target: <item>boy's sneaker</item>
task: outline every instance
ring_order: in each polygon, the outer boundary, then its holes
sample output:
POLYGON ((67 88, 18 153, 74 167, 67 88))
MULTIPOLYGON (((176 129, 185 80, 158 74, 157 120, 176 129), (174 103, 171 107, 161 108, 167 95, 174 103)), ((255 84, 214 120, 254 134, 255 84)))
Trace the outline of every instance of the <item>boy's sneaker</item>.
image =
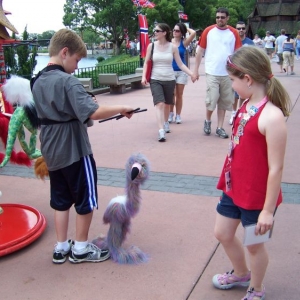
POLYGON ((290 75, 295 75, 295 72, 291 72, 290 75))
POLYGON ((223 274, 218 274, 213 277, 212 280, 214 286, 219 289, 229 289, 235 286, 241 286, 248 287, 250 283, 251 276, 251 272, 249 270, 249 272, 246 276, 242 277, 238 277, 233 274, 234 270, 231 271, 223 274))
POLYGON ((165 142, 166 140, 165 136, 165 132, 164 129, 160 129, 159 132, 158 137, 158 141, 161 142, 165 142))
POLYGON ((209 121, 205 120, 204 123, 204 129, 203 129, 205 134, 208 135, 210 135, 211 131, 211 121, 209 121))
POLYGON ((225 139, 228 138, 228 134, 226 134, 225 130, 222 128, 217 128, 216 131, 216 135, 220 137, 221 138, 225 139))
POLYGON ((68 254, 70 253, 71 249, 71 248, 74 244, 74 241, 72 240, 68 240, 69 245, 70 247, 68 251, 60 250, 56 249, 56 245, 55 244, 55 248, 53 252, 53 263, 57 264, 61 264, 65 262, 68 254))
POLYGON ((254 290, 254 288, 250 288, 247 292, 246 296, 241 299, 242 300, 252 300, 257 299, 264 300, 265 298, 265 288, 264 285, 262 291, 259 292, 254 290))
POLYGON ((169 122, 165 122, 164 125, 164 129, 165 133, 170 133, 171 131, 169 126, 169 122))
POLYGON ((232 125, 233 123, 234 117, 235 119, 236 111, 232 111, 231 114, 231 116, 229 120, 229 124, 232 125))
POLYGON ((175 120, 176 124, 181 124, 182 123, 180 115, 176 115, 176 116, 175 120))
POLYGON ((109 259, 110 255, 109 250, 105 249, 100 249, 95 245, 91 243, 88 243, 87 247, 81 251, 80 252, 76 252, 74 251, 74 247, 72 247, 71 252, 69 257, 69 261, 73 263, 92 262, 101 262, 106 260, 109 259))
POLYGON ((168 122, 171 123, 173 122, 174 113, 172 112, 169 113, 168 122))

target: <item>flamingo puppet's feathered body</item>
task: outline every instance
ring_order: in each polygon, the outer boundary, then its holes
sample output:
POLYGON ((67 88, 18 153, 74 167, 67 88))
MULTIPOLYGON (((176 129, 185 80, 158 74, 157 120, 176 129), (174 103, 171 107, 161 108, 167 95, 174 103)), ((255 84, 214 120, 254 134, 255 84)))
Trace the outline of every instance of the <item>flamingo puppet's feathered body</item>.
POLYGON ((125 170, 126 172, 126 195, 114 197, 109 203, 103 217, 104 224, 111 224, 106 238, 99 237, 92 242, 101 249, 109 249, 113 261, 122 264, 137 264, 147 261, 147 255, 141 251, 138 247, 132 246, 126 250, 122 245, 126 238, 126 235, 130 232, 131 218, 135 216, 139 211, 141 200, 140 185, 146 181, 150 172, 150 167, 147 158, 141 154, 133 155, 127 161, 125 170))

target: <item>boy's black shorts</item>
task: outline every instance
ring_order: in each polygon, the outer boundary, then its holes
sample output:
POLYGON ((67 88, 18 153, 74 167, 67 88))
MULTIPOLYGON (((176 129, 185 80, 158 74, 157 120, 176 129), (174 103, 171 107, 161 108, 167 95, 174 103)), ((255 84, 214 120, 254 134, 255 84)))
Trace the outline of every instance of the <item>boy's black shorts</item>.
POLYGON ((75 209, 78 214, 82 215, 90 213, 95 207, 98 208, 97 179, 97 174, 96 165, 92 154, 87 156, 83 157, 78 161, 64 168, 54 171, 49 171, 51 196, 50 205, 53 209, 60 211, 67 211, 74 204, 75 209))

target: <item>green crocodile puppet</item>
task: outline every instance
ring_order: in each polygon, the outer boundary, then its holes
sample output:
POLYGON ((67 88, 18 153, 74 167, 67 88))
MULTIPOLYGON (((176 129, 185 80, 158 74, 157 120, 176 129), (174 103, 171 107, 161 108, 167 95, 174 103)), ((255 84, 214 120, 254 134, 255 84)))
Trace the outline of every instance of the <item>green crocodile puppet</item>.
POLYGON ((6 147, 5 156, 0 166, 0 168, 4 167, 8 163, 13 150, 17 137, 23 150, 28 156, 32 160, 41 156, 41 151, 36 148, 36 141, 39 124, 30 87, 30 83, 29 80, 16 76, 9 78, 2 87, 2 91, 5 95, 7 101, 16 107, 9 122, 7 143, 6 147), (25 138, 25 127, 31 134, 28 146, 25 138))

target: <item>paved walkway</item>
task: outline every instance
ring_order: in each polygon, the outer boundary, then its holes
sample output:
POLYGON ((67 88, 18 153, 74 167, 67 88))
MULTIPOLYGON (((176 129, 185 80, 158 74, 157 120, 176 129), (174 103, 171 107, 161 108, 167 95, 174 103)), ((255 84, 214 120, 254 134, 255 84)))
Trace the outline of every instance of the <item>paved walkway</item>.
MULTIPOLYGON (((211 279, 214 274, 230 270, 230 264, 223 249, 214 237, 215 208, 218 201, 220 192, 215 189, 216 182, 221 170, 228 147, 228 140, 223 140, 213 135, 205 136, 202 129, 205 112, 203 103, 206 88, 204 76, 195 84, 189 83, 184 91, 183 121, 181 125, 171 124, 171 133, 167 135, 167 143, 158 143, 154 110, 149 87, 141 90, 127 90, 126 94, 120 95, 101 94, 97 96, 100 105, 125 104, 148 109, 147 113, 136 114, 131 120, 124 119, 97 124, 88 129, 98 170, 99 210, 94 212, 94 217, 90 230, 90 239, 100 234, 106 234, 108 227, 102 224, 103 213, 109 200, 117 195, 123 194, 125 181, 124 166, 131 153, 140 152, 147 156, 151 164, 150 178, 142 188, 142 203, 140 211, 132 223, 131 233, 124 246, 136 245, 151 256, 149 263, 136 266, 119 265, 109 261, 98 264, 87 264, 74 265, 68 262, 60 266, 52 264, 51 260, 53 247, 55 243, 55 227, 52 210, 49 206, 49 180, 44 182, 35 178, 32 169, 10 165, 0 170, 0 188, 2 192, 1 203, 20 203, 35 207, 44 215, 47 221, 47 228, 40 238, 30 245, 17 252, 0 258, 1 290, 1 300, 51 300, 55 299, 146 300, 240 300, 245 294, 245 288, 222 291, 212 288, 211 279)), ((293 107, 292 115, 287 119, 288 133, 288 140, 282 186, 284 194, 284 202, 277 211, 273 237, 266 245, 270 254, 270 262, 264 283, 267 290, 267 299, 278 300, 299 300, 299 275, 300 257, 299 253, 300 177, 299 133, 300 119, 299 89, 300 77, 281 75, 277 65, 273 64, 273 73, 285 85, 291 96, 293 107)), ((75 238, 75 217, 73 210, 70 215, 69 238, 75 238)), ((226 114, 225 131, 230 132, 229 120, 230 114, 226 114)), ((295 72, 300 75, 300 62, 296 60, 295 72)), ((216 118, 214 113, 211 130, 215 130, 216 118)), ((204 75, 204 66, 201 63, 200 74, 204 75)), ((242 239, 243 231, 239 228, 238 233, 242 239)), ((0 241, 1 239, 1 218, 0 220, 0 241)))
MULTIPOLYGON (((199 195, 217 197, 221 195, 220 191, 215 188, 218 181, 218 177, 211 176, 191 175, 174 173, 158 172, 152 171, 150 177, 140 189, 144 190, 165 192, 169 192, 183 194, 199 195)), ((102 186, 117 187, 125 187, 125 170, 123 169, 107 168, 97 167, 98 181, 98 185, 102 186)), ((300 184, 282 182, 282 188, 284 203, 300 204, 300 184)), ((36 178, 32 168, 8 164, 1 172, 1 175, 16 176, 26 178, 36 178)))

